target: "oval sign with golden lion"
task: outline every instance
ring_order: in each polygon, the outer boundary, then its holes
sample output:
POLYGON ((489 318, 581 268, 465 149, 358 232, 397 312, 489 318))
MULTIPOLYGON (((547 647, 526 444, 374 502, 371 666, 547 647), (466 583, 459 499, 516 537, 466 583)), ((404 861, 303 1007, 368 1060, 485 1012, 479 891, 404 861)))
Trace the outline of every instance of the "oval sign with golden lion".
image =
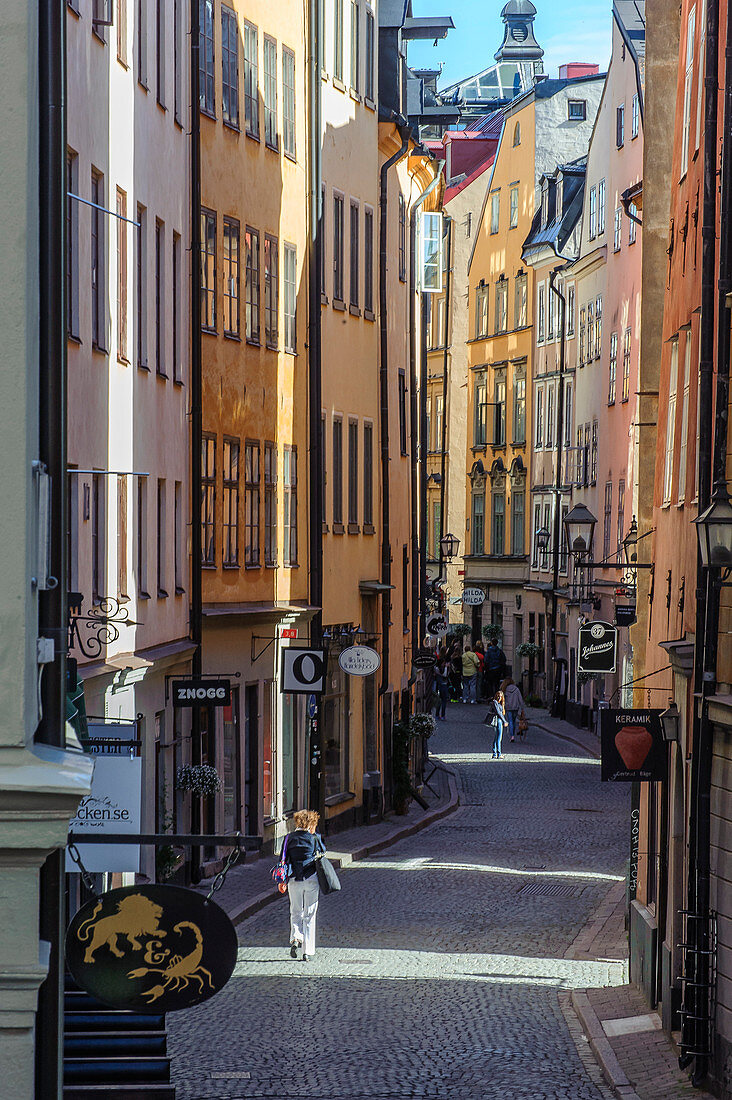
POLYGON ((167 885, 144 885, 111 890, 87 903, 74 916, 66 934, 66 959, 69 970, 80 987, 102 1002, 115 1007, 150 1013, 162 1013, 184 1009, 205 1001, 224 987, 233 972, 237 956, 237 936, 231 920, 218 905, 191 890, 167 885))

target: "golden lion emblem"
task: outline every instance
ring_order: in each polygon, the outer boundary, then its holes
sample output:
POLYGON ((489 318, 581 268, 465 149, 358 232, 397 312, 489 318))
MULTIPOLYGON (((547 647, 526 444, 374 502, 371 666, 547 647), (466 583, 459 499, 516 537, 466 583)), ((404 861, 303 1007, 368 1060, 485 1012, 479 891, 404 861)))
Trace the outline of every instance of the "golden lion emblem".
POLYGON ((94 953, 105 945, 115 957, 123 959, 125 952, 118 947, 118 937, 125 936, 131 948, 136 951, 142 950, 142 946, 139 937, 164 937, 167 932, 159 930, 159 922, 163 914, 163 908, 142 895, 134 894, 126 897, 118 903, 117 912, 101 919, 96 919, 103 906, 102 900, 97 904, 91 916, 78 927, 77 938, 81 943, 85 943, 91 938, 84 955, 84 962, 88 964, 94 962, 94 953))

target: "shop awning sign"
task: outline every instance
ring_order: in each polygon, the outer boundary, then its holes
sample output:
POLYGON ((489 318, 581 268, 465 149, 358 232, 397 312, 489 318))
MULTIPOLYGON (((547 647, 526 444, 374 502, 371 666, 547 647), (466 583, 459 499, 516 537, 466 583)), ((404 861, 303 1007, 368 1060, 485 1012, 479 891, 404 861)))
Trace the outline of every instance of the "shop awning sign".
POLYGON ((237 956, 237 936, 230 918, 218 905, 192 890, 165 885, 140 885, 111 890, 90 901, 77 912, 68 929, 66 939, 66 964, 79 986, 105 1004, 142 1013, 162 1013, 189 1008, 210 998, 226 984, 233 972, 237 956))
MULTIPOLYGON (((73 833, 141 834, 142 761, 140 757, 113 755, 98 755, 95 761, 90 794, 81 800, 69 829, 73 833)), ((140 849, 138 844, 110 843, 78 844, 79 853, 87 870, 94 873, 109 872, 140 872, 140 849)), ((79 869, 66 851, 66 872, 75 872, 79 869)))
POLYGON ((617 640, 617 628, 609 623, 601 621, 593 621, 585 624, 579 629, 578 646, 578 672, 603 674, 615 672, 616 668, 617 640))
POLYGON ((660 710, 642 709, 605 709, 601 711, 601 780, 615 782, 658 781, 666 777, 666 749, 660 719, 660 710))
POLYGON ((345 649, 339 654, 339 666, 350 676, 367 676, 376 672, 381 664, 381 658, 377 651, 370 647, 356 644, 345 649))
POLYGON ((231 687, 230 680, 197 679, 173 680, 172 685, 173 707, 178 708, 203 706, 226 707, 231 706, 231 687))

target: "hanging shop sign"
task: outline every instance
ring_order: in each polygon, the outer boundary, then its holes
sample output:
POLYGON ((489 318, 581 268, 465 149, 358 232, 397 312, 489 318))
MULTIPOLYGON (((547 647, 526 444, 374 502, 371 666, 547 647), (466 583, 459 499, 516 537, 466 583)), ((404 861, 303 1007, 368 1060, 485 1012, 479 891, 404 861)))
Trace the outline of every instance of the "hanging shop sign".
POLYGON ((427 619, 426 626, 426 630, 428 634, 434 637, 445 636, 448 632, 448 624, 444 616, 439 614, 433 614, 427 619))
POLYGON ((135 751, 138 737, 138 728, 135 722, 126 722, 104 721, 87 719, 88 737, 84 741, 84 750, 94 755, 129 756, 135 751))
POLYGON ((282 648, 282 664, 280 682, 280 692, 284 694, 300 694, 323 693, 326 669, 325 651, 321 649, 310 649, 294 647, 282 648))
POLYGON ((463 589, 462 598, 463 604, 470 606, 481 606, 485 601, 485 592, 481 589, 473 587, 463 589))
MULTIPOLYGON (((74 818, 70 824, 70 832, 86 833, 90 832, 119 834, 123 833, 140 834, 141 828, 142 761, 140 757, 113 755, 99 755, 95 761, 90 794, 81 800, 74 818)), ((138 844, 110 843, 79 844, 78 849, 84 864, 89 872, 140 872, 140 849, 138 844)), ((66 872, 74 872, 79 869, 66 851, 66 872)))
POLYGON ((615 612, 615 620, 617 626, 629 627, 636 622, 636 605, 616 605, 615 612))
POLYGON ((231 703, 231 685, 229 680, 191 679, 187 680, 174 680, 172 684, 173 706, 177 708, 202 706, 229 707, 231 703))
POLYGON ((218 905, 191 890, 167 885, 141 885, 112 890, 88 902, 74 916, 66 934, 66 964, 79 986, 105 1004, 144 1013, 160 1013, 187 1009, 208 999, 225 986, 233 971, 237 956, 237 936, 230 918, 218 905))
POLYGON ((339 654, 339 665, 348 675, 357 676, 367 676, 376 672, 381 664, 381 657, 373 648, 361 645, 357 645, 346 648, 339 654))
POLYGON ((425 649, 421 649, 414 657, 412 663, 415 668, 425 669, 434 667, 436 661, 436 656, 433 650, 425 649))
POLYGON ((657 781, 666 777, 666 748, 660 718, 660 711, 647 709, 605 709, 600 712, 601 730, 601 781, 627 782, 638 781, 657 781))
POLYGON ((611 673, 616 671, 617 628, 609 623, 601 621, 593 621, 585 624, 579 629, 578 648, 578 671, 590 673, 611 673))

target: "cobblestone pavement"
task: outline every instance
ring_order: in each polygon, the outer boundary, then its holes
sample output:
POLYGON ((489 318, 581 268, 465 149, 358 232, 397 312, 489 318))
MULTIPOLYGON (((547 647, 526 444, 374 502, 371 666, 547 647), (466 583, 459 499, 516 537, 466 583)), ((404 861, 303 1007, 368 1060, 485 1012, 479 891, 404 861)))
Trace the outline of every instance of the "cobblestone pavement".
POLYGON ((581 748, 532 726, 526 744, 504 743, 504 758, 492 761, 481 706, 452 705, 430 748, 459 777, 461 807, 452 815, 387 850, 342 870, 343 892, 320 900, 317 956, 309 963, 289 960, 287 900, 270 905, 239 925, 240 951, 236 972, 225 989, 208 1003, 167 1019, 174 1078, 180 1100, 267 1098, 271 1100, 399 1100, 414 1097, 449 1100, 593 1100, 607 1096, 567 1002, 572 989, 617 985, 626 980, 623 960, 585 958, 571 947, 590 917, 625 871, 627 789, 599 783, 599 762, 581 748))

